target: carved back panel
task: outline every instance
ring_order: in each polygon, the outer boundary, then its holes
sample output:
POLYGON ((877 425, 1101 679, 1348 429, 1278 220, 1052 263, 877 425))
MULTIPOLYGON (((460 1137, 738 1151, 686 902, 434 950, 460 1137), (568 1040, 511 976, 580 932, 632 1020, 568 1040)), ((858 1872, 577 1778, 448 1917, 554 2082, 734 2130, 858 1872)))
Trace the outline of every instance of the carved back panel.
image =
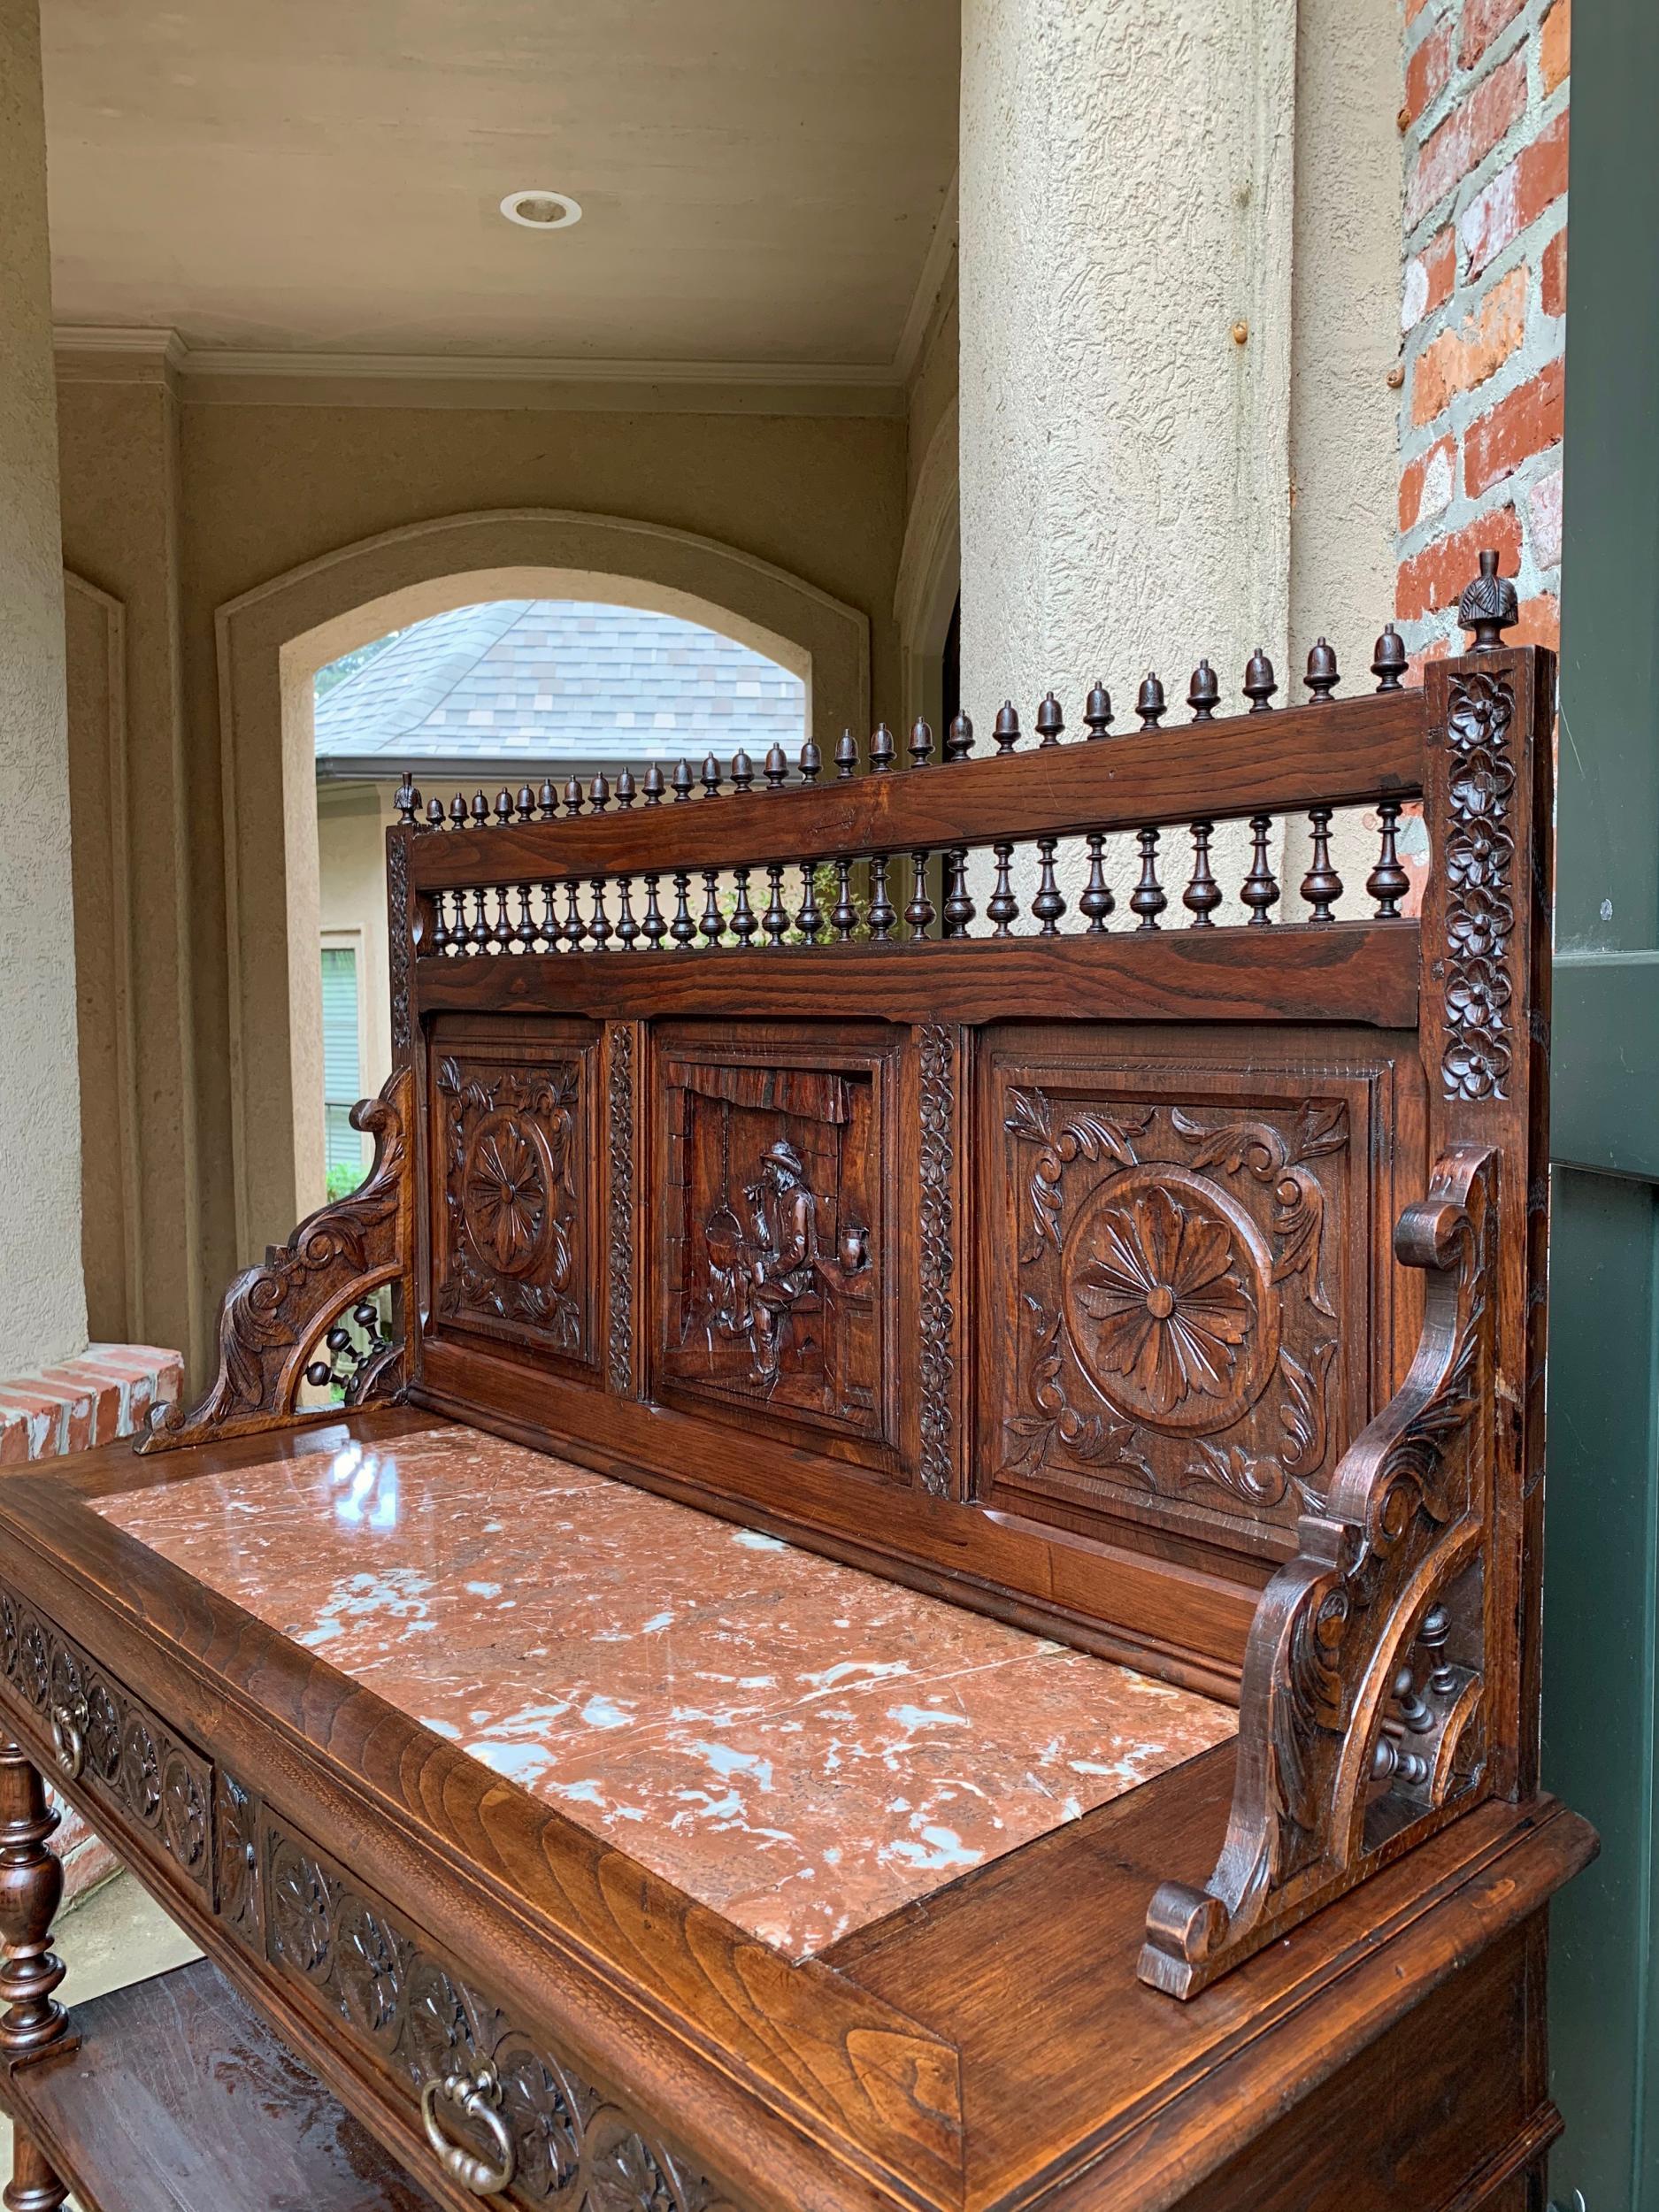
MULTIPOLYGON (((595 780, 576 807, 526 789, 419 828, 413 793, 391 838, 395 946, 417 1102, 421 1223, 410 1389, 418 1402, 545 1439, 571 1455, 1223 1694, 1237 1692, 1257 1595, 1329 1500, 1339 1463, 1405 1378, 1424 1311, 1422 1272, 1395 1261, 1393 1228, 1452 1141, 1493 1147, 1504 1257, 1496 1361, 1525 1403, 1503 1458, 1486 1583, 1524 1625, 1529 1615, 1541 1252, 1537 1216, 1548 991, 1536 902, 1546 882, 1548 656, 1486 645, 1403 689, 1400 641, 1384 636, 1375 694, 1333 701, 1322 661, 1309 707, 1276 710, 1254 664, 1250 711, 1164 728, 1161 694, 1120 738, 1097 695, 1074 741, 1047 702, 1035 750, 1002 716, 994 759, 956 725, 940 758, 922 726, 902 772, 878 732, 868 774, 826 779, 816 755, 702 772, 595 780)), ((1503 1757, 1519 1772, 1531 1694, 1514 1625, 1495 1658, 1503 1757)))

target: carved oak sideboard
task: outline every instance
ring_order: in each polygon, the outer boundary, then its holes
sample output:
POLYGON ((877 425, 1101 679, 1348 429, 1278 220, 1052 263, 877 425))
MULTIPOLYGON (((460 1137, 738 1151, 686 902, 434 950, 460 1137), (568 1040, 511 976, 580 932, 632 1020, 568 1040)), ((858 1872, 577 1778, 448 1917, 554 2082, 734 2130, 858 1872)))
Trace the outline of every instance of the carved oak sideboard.
POLYGON ((213 1386, 129 1455, 105 1450, 0 1487, 0 2094, 20 2124, 12 2212, 104 2205, 520 2206, 570 2212, 1542 2212, 1549 2104, 1543 2013, 1548 1902, 1594 1840, 1537 1782, 1552 657, 1502 645, 1515 596, 1488 556, 1460 610, 1473 642, 1408 688, 1400 640, 1379 640, 1371 690, 1345 699, 1322 640, 1294 709, 1258 653, 1231 716, 1201 662, 1179 727, 1154 677, 1122 734, 1099 687, 1068 738, 1059 703, 908 740, 768 757, 422 805, 408 779, 388 841, 394 1074, 358 1124, 376 1140, 373 1170, 227 1293, 213 1386), (201 1966, 72 2021, 58 2007, 46 1770, 204 1950, 201 1966), (198 2187, 143 2163, 164 2054, 172 2142, 264 2116, 198 2187))

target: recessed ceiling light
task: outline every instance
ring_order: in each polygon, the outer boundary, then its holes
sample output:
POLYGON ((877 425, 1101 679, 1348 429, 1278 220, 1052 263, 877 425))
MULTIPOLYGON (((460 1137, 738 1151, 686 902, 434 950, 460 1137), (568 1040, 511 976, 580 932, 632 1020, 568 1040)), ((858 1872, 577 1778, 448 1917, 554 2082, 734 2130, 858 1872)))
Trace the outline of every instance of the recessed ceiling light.
POLYGON ((549 230, 571 227, 581 219, 582 210, 579 203, 565 194, 540 188, 526 188, 511 193, 500 202, 500 211, 511 223, 534 229, 549 230))

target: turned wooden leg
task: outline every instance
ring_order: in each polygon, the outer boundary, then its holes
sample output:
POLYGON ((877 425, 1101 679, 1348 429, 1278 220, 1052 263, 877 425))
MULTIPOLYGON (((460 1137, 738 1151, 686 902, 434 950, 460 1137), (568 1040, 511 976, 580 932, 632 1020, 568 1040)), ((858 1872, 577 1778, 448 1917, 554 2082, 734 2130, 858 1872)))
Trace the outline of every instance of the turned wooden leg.
POLYGON ((62 1865, 46 1844, 58 1824, 58 1815, 49 1807, 42 1775, 16 1742, 0 1736, 0 1943, 4 1947, 0 1970, 0 2058, 14 2065, 74 2044, 66 2013, 53 1995, 65 1970, 50 1948, 51 1924, 63 1894, 62 1865))
POLYGON ((34 2140, 21 2127, 14 2127, 12 2179, 0 2198, 6 2212, 58 2212, 69 2193, 34 2140))

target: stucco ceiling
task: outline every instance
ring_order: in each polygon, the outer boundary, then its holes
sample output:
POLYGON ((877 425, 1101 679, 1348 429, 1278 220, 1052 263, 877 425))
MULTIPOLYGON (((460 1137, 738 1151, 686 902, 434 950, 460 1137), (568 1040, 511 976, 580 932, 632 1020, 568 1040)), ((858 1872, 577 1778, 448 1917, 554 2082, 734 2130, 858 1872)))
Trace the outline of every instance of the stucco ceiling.
POLYGON ((43 0, 56 319, 61 324, 173 326, 195 348, 874 366, 890 364, 900 343, 956 162, 958 0, 176 0, 165 9, 127 0, 43 0), (528 186, 568 192, 583 204, 580 224, 549 234, 511 227, 497 211, 504 194, 528 186))

